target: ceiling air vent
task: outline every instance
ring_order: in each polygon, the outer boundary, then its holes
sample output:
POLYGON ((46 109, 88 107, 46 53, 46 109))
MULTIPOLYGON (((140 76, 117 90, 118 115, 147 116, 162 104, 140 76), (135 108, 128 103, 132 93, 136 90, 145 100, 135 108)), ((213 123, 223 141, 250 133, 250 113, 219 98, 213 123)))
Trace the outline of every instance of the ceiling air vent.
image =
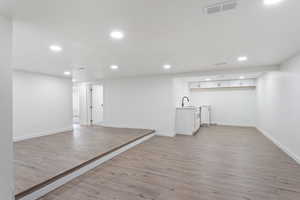
POLYGON ((231 0, 229 1, 225 1, 210 5, 205 7, 204 10, 205 14, 207 14, 208 15, 217 13, 226 11, 235 9, 237 6, 237 0, 231 0))
POLYGON ((237 4, 237 2, 235 1, 227 1, 229 2, 224 2, 223 5, 222 10, 223 8, 223 11, 231 10, 236 8, 237 4))
POLYGON ((222 7, 220 6, 222 5, 213 5, 215 6, 210 6, 206 8, 205 7, 206 14, 212 14, 216 13, 221 12, 222 7))

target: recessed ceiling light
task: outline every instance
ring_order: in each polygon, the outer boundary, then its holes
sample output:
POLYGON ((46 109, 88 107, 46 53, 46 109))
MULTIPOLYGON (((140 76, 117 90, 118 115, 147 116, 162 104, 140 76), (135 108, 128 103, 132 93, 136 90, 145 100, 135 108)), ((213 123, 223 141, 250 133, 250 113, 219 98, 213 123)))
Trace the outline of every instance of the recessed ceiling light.
POLYGON ((71 72, 70 71, 66 71, 65 70, 64 75, 69 76, 71 75, 71 72))
POLYGON ((110 34, 110 36, 111 38, 119 40, 124 38, 124 33, 121 31, 112 31, 110 34))
POLYGON ((238 59, 239 62, 247 61, 248 59, 248 57, 246 56, 242 56, 238 57, 238 59))
POLYGON ((204 79, 207 81, 211 81, 211 79, 209 78, 204 79))
POLYGON ((52 45, 48 48, 52 51, 55 52, 61 52, 62 51, 62 47, 58 45, 52 45))
POLYGON ((264 0, 264 5, 274 5, 279 3, 283 1, 284 0, 264 0))
POLYGON ((167 70, 168 70, 172 68, 172 66, 167 64, 162 67, 167 70))
POLYGON ((116 70, 120 68, 116 65, 112 65, 109 67, 113 70, 116 70))
POLYGON ((245 77, 243 76, 238 77, 241 79, 245 79, 245 77))

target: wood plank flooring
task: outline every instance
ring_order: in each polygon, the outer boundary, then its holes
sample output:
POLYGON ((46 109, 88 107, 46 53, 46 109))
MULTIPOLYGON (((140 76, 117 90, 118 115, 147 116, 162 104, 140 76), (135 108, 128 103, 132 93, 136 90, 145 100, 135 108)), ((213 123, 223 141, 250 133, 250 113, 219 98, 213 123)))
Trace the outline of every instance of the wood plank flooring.
POLYGON ((244 128, 217 126, 208 128, 202 128, 196 136, 177 136, 173 138, 155 136, 151 139, 116 157, 112 160, 100 166, 45 196, 41 200, 164 200, 300 200, 300 166, 254 128, 244 128))
POLYGON ((59 174, 110 150, 126 143, 150 132, 150 130, 136 129, 105 128, 100 126, 90 127, 84 127, 76 126, 73 132, 68 132, 26 140, 14 143, 15 165, 15 193, 17 194, 53 177, 59 174))

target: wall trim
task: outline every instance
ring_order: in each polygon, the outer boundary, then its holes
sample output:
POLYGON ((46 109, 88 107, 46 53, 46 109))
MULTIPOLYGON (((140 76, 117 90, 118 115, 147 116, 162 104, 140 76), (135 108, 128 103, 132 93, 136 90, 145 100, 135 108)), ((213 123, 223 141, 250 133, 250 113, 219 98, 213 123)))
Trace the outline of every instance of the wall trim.
POLYGON ((219 122, 221 123, 216 122, 212 122, 213 125, 222 126, 227 126, 242 127, 248 128, 251 127, 256 128, 255 125, 251 124, 253 125, 249 124, 243 124, 229 123, 225 123, 219 122))
POLYGON ((156 131, 155 134, 157 136, 171 137, 175 137, 176 135, 175 130, 174 132, 162 131, 156 131))
POLYGON ((23 141, 24 140, 40 137, 50 135, 58 134, 63 132, 72 131, 73 131, 73 126, 70 126, 68 127, 55 129, 47 131, 45 131, 37 133, 29 134, 30 135, 19 136, 13 137, 13 142, 23 141))
POLYGON ((270 140, 278 147, 290 157, 294 160, 300 165, 300 157, 296 154, 294 153, 290 150, 286 146, 282 144, 268 133, 268 132, 258 127, 255 128, 260 132, 266 137, 270 140))

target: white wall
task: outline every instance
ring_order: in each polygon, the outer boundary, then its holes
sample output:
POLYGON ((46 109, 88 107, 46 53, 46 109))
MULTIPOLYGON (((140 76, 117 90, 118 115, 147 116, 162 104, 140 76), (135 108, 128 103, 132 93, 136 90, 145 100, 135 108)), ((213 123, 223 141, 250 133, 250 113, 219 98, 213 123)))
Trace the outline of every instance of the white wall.
POLYGON ((223 88, 221 89, 211 89, 191 90, 190 94, 191 104, 196 106, 207 105, 212 105, 212 110, 211 115, 212 123, 223 125, 242 126, 256 126, 256 93, 255 89, 251 88, 233 88, 231 89, 223 88))
POLYGON ((72 129, 72 81, 69 79, 61 78, 33 73, 18 71, 14 71, 13 76, 13 127, 14 129, 13 134, 15 140, 25 139, 36 136, 60 132, 72 129))
MULTIPOLYGON (((182 105, 182 97, 186 96, 190 97, 190 91, 189 86, 187 81, 182 78, 175 78, 173 79, 174 95, 174 101, 175 107, 181 107, 182 105)), ((185 101, 186 105, 188 102, 185 101)))
POLYGON ((11 74, 11 65, 10 67, 11 59, 11 46, 12 26, 10 20, 0 16, 0 114, 1 137, 0 142, 0 156, 1 160, 0 169, 0 199, 7 200, 13 199, 13 193, 14 188, 13 181, 13 161, 12 146, 12 97, 11 74))
POLYGON ((155 129, 159 135, 173 136, 174 134, 175 112, 173 84, 172 78, 156 76, 156 77, 125 78, 121 79, 104 81, 104 125, 120 127, 141 128, 155 129))
POLYGON ((269 72, 259 78, 257 92, 258 118, 258 128, 272 140, 300 163, 300 54, 282 65, 280 71, 276 72, 269 72))

